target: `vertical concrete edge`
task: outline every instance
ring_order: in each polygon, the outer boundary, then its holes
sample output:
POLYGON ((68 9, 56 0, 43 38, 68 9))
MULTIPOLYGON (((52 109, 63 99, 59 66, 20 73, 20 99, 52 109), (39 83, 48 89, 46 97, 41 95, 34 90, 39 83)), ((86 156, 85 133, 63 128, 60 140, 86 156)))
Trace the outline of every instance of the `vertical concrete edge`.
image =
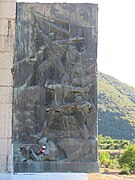
POLYGON ((12 115, 10 118, 10 114, 12 114, 13 96, 13 86, 12 81, 13 83, 13 77, 11 71, 13 64, 15 45, 15 34, 16 4, 16 0, 1 0, 0 3, 0 22, 2 23, 0 29, 0 36, 2 40, 1 42, 0 63, 0 75, 1 73, 0 82, 0 89, 3 93, 0 96, 0 102, 1 106, 0 107, 0 111, 2 114, 1 118, 0 116, 0 121, 3 128, 1 131, 0 141, 4 142, 2 143, 4 144, 0 144, 0 149, 5 148, 0 153, 0 179, 11 179, 9 174, 3 174, 6 173, 13 173, 13 163, 12 132, 12 115), (10 103, 10 108, 7 108, 8 107, 10 103), (8 100, 7 99, 6 101, 7 97, 9 97, 8 100), (8 71, 8 75, 7 77, 7 73, 8 71))

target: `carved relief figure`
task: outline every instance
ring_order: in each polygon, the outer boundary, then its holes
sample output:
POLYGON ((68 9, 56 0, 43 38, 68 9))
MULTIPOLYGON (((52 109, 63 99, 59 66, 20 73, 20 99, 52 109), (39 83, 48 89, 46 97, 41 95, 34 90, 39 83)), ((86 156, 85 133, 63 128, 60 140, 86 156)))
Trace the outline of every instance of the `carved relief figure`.
MULTIPOLYGON (((31 136, 31 141, 33 140, 35 144, 39 145, 40 144, 46 146, 46 150, 41 154, 37 154, 31 146, 23 147, 19 147, 22 154, 22 161, 30 160, 37 161, 72 161, 81 159, 82 147, 79 149, 80 153, 76 149, 80 140, 82 146, 84 142, 88 142, 91 137, 91 133, 88 124, 92 119, 91 112, 95 111, 95 107, 90 94, 93 85, 91 81, 90 71, 94 65, 88 61, 90 61, 86 46, 86 37, 84 37, 84 31, 78 34, 76 27, 76 33, 71 34, 72 30, 70 25, 75 23, 64 19, 47 17, 35 11, 32 12, 34 31, 33 29, 34 39, 34 49, 33 54, 20 61, 17 66, 21 66, 24 62, 25 66, 30 66, 31 70, 25 80, 23 85, 18 88, 18 96, 16 99, 16 111, 21 111, 22 116, 27 113, 33 122, 34 121, 33 126, 34 132, 31 136), (74 158, 73 158, 65 147, 68 143, 75 144, 74 158), (32 97, 29 101, 23 101, 24 95, 26 94, 27 90, 32 97), (17 106, 20 102, 24 102, 21 110, 17 106), (42 39, 39 43, 38 39, 42 39)), ((88 153, 87 151, 84 159, 87 159, 88 153)), ((15 121, 19 122, 21 118, 15 121)), ((80 27, 83 29, 86 27, 80 27)))

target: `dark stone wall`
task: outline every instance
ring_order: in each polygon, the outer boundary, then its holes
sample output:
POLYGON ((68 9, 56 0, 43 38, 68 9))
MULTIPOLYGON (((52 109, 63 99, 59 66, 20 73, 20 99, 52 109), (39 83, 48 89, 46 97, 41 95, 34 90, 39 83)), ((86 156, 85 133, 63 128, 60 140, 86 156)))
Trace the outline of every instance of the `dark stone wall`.
POLYGON ((87 169, 97 172, 98 171, 97 154, 97 61, 97 5, 87 3, 81 4, 56 3, 52 4, 28 3, 17 3, 16 38, 16 49, 13 72, 14 74, 14 99, 13 122, 14 157, 14 165, 16 173, 21 171, 17 167, 29 166, 29 163, 37 163, 36 167, 38 166, 37 171, 41 173, 39 161, 43 161, 42 166, 50 161, 53 163, 48 166, 48 171, 52 172, 56 171, 60 172, 59 163, 61 163, 61 171, 84 172, 85 166, 89 164, 96 163, 93 170, 91 164, 87 169), (45 152, 41 155, 37 155, 42 144, 46 146, 45 152), (78 163, 80 167, 73 168, 69 168, 71 162, 78 163))

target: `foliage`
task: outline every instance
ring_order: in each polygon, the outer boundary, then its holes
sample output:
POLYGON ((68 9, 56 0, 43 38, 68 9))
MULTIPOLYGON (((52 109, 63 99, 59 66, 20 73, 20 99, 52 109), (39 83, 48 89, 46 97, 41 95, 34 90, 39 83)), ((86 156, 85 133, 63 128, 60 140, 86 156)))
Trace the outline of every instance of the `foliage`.
POLYGON ((110 153, 111 152, 105 151, 100 151, 99 154, 99 162, 101 167, 109 168, 114 169, 119 167, 118 161, 118 157, 116 154, 115 156, 110 153))
POLYGON ((105 136, 110 136, 113 138, 121 139, 123 138, 129 140, 133 140, 133 139, 135 132, 135 89, 127 85, 108 75, 99 72, 98 77, 98 100, 99 130, 99 134, 103 134, 105 136))
POLYGON ((100 134, 98 137, 99 149, 99 162, 102 167, 109 168, 114 169, 112 168, 117 168, 121 167, 123 169, 121 172, 121 174, 128 174, 134 170, 135 170, 135 144, 132 144, 132 142, 128 140, 120 139, 122 140, 116 139, 112 139, 112 138, 108 136, 104 136, 100 134))
POLYGON ((102 151, 104 152, 100 152, 99 157, 99 161, 101 166, 108 167, 108 166, 110 162, 110 153, 106 151, 102 151))
POLYGON ((134 171, 135 169, 135 144, 130 146, 124 151, 124 152, 122 156, 120 157, 119 162, 119 163, 122 169, 123 167, 124 171, 126 169, 127 170, 128 168, 130 172, 134 171))
POLYGON ((118 157, 112 157, 111 161, 110 159, 109 167, 110 169, 114 169, 119 168, 118 157))
MULTIPOLYGON (((123 152, 122 149, 124 149, 130 146, 131 146, 131 142, 128 140, 121 139, 123 140, 116 139, 112 139, 112 138, 108 136, 104 136, 100 134, 98 137, 98 141, 99 145, 98 144, 99 150, 99 162, 102 167, 110 168, 112 169, 119 168, 119 163, 118 163, 121 153, 123 152)), ((123 169, 128 173, 129 170, 123 169)))
POLYGON ((121 139, 122 140, 116 139, 112 139, 112 138, 108 136, 104 136, 100 134, 98 137, 98 144, 99 142, 98 148, 103 150, 104 149, 113 150, 117 150, 124 149, 128 146, 132 144, 131 143, 129 140, 121 139))

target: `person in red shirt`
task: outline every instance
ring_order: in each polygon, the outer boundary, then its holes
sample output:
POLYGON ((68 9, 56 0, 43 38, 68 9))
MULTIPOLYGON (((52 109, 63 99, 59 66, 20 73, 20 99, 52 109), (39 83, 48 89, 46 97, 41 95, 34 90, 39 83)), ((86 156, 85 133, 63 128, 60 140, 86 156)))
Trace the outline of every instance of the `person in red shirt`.
POLYGON ((42 146, 42 148, 41 148, 39 153, 40 155, 44 153, 46 149, 46 146, 42 146))

